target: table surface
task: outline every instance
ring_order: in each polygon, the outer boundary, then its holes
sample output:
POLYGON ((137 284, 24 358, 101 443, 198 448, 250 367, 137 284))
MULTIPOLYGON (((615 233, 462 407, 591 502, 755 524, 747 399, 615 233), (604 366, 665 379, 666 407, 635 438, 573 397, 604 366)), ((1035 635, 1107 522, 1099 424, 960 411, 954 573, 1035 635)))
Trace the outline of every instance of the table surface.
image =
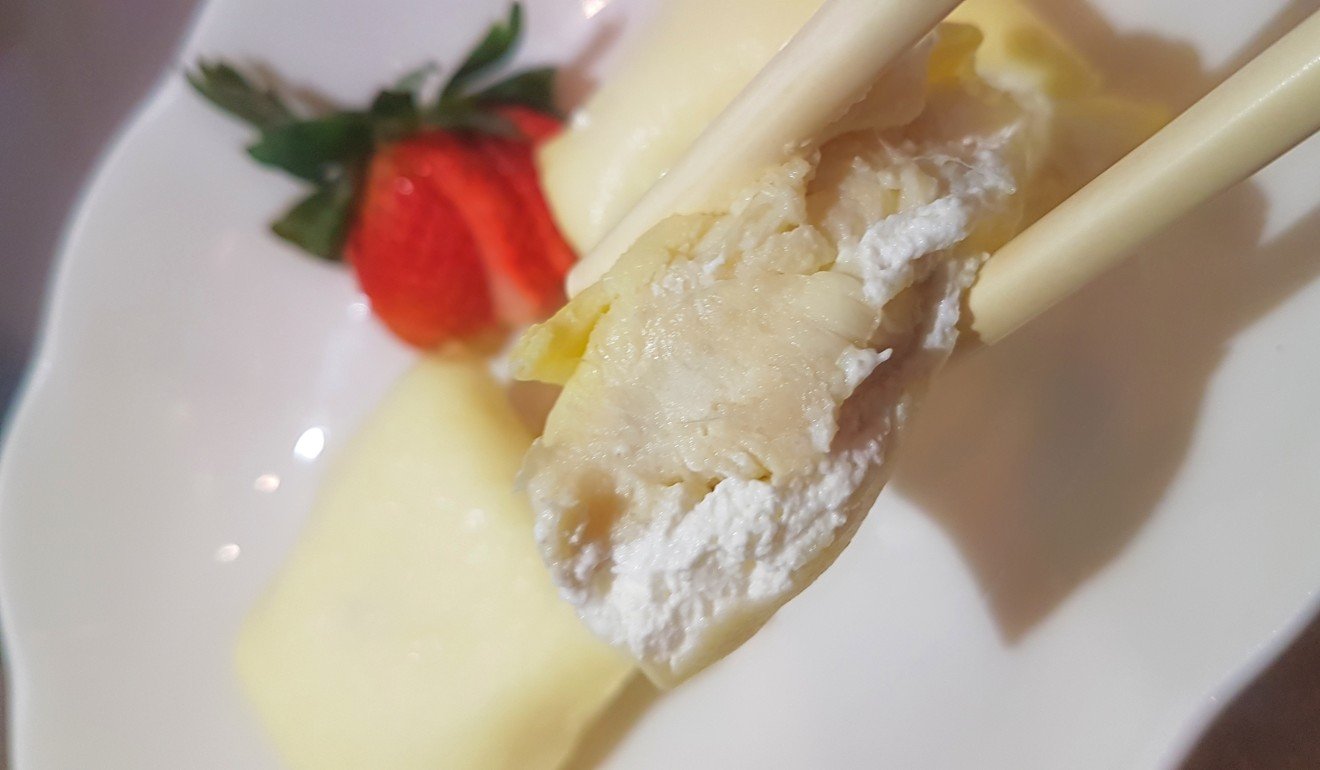
MULTIPOLYGON (((0 231, 5 241, 4 280, 0 280, 0 405, 8 405, 19 387, 36 332, 47 279, 63 225, 99 155, 131 111, 165 69, 200 1, 196 0, 136 0, 131 3, 105 3, 94 0, 13 0, 0 4, 0 169, 0 231), (114 73, 112 86, 104 78, 88 77, 93 72, 114 73), (49 138, 52 131, 59 141, 31 141, 37 134, 49 138), (47 45, 59 36, 62 45, 47 45)), ((1320 622, 1313 622, 1281 657, 1226 707, 1184 763, 1184 770, 1210 770, 1214 768, 1320 768, 1320 622)), ((0 755, 0 768, 9 765, 0 755)))

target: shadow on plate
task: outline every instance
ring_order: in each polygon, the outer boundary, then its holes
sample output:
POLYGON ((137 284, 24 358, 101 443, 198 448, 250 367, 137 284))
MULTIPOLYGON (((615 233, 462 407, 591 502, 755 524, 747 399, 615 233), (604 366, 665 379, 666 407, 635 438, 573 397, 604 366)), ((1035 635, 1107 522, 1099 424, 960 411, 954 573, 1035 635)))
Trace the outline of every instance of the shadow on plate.
POLYGON ((1315 725, 1320 724, 1320 648, 1320 618, 1309 625, 1289 649, 1254 682, 1238 695, 1211 725, 1181 766, 1181 770, 1241 770, 1247 768, 1303 769, 1320 767, 1320 742, 1317 738, 1315 725))
MULTIPOLYGON (((1280 236, 1260 242, 1268 208, 1260 189, 1248 182, 1224 193, 1139 250, 1136 257, 996 347, 968 353, 937 379, 906 442, 894 486, 944 526, 961 549, 989 600, 1003 638, 1013 643, 1123 549, 1157 506, 1184 459, 1208 383, 1233 335, 1320 274, 1320 209, 1311 212, 1280 236)), ((1204 73, 1190 47, 1144 34, 1118 35, 1085 3, 1069 0, 1040 9, 1095 61, 1116 62, 1106 78, 1122 93, 1155 100, 1181 110, 1293 25, 1308 5, 1294 2, 1219 73, 1204 73)))
POLYGON ((606 708, 604 712, 581 738, 574 752, 559 770, 591 770, 600 766, 624 737, 662 693, 643 675, 637 672, 625 684, 619 694, 606 708))

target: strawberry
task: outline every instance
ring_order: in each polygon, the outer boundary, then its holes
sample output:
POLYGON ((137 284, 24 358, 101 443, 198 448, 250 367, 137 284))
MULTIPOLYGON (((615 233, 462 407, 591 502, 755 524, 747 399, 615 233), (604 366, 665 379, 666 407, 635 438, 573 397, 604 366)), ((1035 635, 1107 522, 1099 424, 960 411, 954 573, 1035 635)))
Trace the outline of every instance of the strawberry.
POLYGON ((557 117, 540 110, 518 105, 505 105, 495 109, 496 113, 514 125, 521 134, 532 142, 533 146, 538 146, 559 133, 562 128, 562 123, 557 117))
POLYGON ((535 233, 544 250, 544 257, 561 276, 576 262, 576 255, 558 230, 541 188, 531 148, 524 143, 489 137, 480 140, 481 150, 517 195, 527 218, 527 224, 535 233))
POLYGON ((260 139, 247 149, 253 158, 311 183, 316 189, 271 226, 276 234, 318 257, 349 262, 376 315, 401 339, 424 349, 501 324, 523 324, 548 316, 562 301, 562 279, 576 258, 555 225, 541 189, 532 150, 561 129, 552 105, 553 69, 522 70, 474 91, 471 86, 509 53, 521 30, 521 9, 515 4, 506 23, 494 25, 430 102, 422 96, 434 70, 419 69, 375 97, 368 108, 303 117, 272 89, 260 86, 225 63, 203 62, 187 79, 205 98, 261 130, 260 139))
POLYGON ((350 263, 377 316, 400 338, 418 347, 434 347, 447 339, 471 335, 491 325, 496 317, 484 267, 472 232, 456 205, 430 182, 429 169, 417 163, 414 149, 404 142, 376 153, 362 190, 360 208, 346 246, 350 263))
POLYGON ((427 185, 452 202, 472 235, 482 259, 500 317, 511 323, 526 323, 547 315, 562 302, 560 287, 564 272, 550 264, 539 233, 526 222, 530 213, 524 209, 523 201, 493 158, 485 149, 492 144, 526 147, 524 142, 488 137, 458 136, 445 132, 431 132, 405 139, 394 149, 405 167, 423 177, 427 185))
POLYGON ((489 136, 474 141, 483 165, 494 170, 508 196, 506 202, 524 214, 519 230, 525 242, 535 244, 534 250, 487 251, 487 262, 498 295, 504 299, 505 317, 517 322, 531 322, 547 316, 563 302, 562 285, 565 274, 573 260, 572 253, 555 226, 539 186, 530 150, 525 144, 489 136))

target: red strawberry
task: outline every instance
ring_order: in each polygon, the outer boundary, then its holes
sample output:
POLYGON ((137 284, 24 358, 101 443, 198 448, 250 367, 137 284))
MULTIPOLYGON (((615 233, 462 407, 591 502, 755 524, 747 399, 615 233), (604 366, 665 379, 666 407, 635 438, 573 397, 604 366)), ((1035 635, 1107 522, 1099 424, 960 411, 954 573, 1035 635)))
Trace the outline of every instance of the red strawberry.
MULTIPOLYGON (((535 234, 541 246, 543 257, 556 272, 556 280, 560 281, 576 260, 576 254, 564 239, 554 221, 541 188, 531 148, 526 143, 491 137, 483 137, 480 141, 481 148, 491 164, 503 177, 506 183, 518 197, 527 220, 527 225, 535 234)), ((542 121, 554 120, 545 116, 537 116, 542 121)))
POLYGON ((494 322, 494 309, 487 283, 486 273, 470 230, 454 203, 434 187, 418 169, 410 147, 399 144, 376 153, 362 190, 360 207, 345 250, 376 315, 398 336, 417 347, 432 347, 446 340, 477 332, 494 322))
POLYGON ((272 91, 225 64, 203 62, 187 78, 210 101, 261 130, 260 139, 248 149, 252 158, 311 183, 316 189, 272 226, 277 235, 320 257, 350 261, 376 313, 396 334, 411 343, 425 348, 502 323, 521 324, 549 315, 562 300, 562 280, 575 258, 556 228, 539 185, 532 150, 561 129, 552 107, 553 69, 527 69, 491 83, 488 74, 518 41, 522 13, 515 3, 506 22, 494 26, 428 103, 422 99, 429 70, 419 70, 376 96, 367 108, 305 117, 272 91), (521 137, 506 136, 510 124, 521 137))
POLYGON ((514 144, 513 140, 471 136, 459 136, 445 132, 431 132, 404 140, 400 151, 409 165, 431 185, 454 203, 467 226, 486 269, 490 287, 500 318, 510 323, 525 323, 543 318, 561 303, 563 272, 550 264, 544 247, 521 198, 484 148, 490 142, 514 144))
POLYGON ((521 105, 507 105, 496 108, 495 112, 513 124, 534 146, 538 146, 559 133, 562 129, 562 123, 557 118, 542 111, 521 105))

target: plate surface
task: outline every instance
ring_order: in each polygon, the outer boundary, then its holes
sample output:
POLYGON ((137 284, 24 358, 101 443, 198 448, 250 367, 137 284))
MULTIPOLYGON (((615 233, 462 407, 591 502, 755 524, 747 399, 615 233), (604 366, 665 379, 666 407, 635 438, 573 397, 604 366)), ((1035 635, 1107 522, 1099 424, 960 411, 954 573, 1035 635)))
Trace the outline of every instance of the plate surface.
MULTIPOLYGON (((1229 191, 1145 247, 1136 259, 1003 345, 959 360, 935 387, 891 486, 840 562, 739 653, 678 691, 657 700, 635 688, 597 737, 607 767, 724 767, 1137 768, 1172 765, 1220 701, 1268 660, 1312 610, 1320 575, 1320 348, 1313 339, 1320 322, 1320 144, 1314 138, 1248 184, 1229 191)), ((294 541, 326 465, 412 357, 378 328, 343 272, 299 257, 266 235, 264 224, 296 188, 246 162, 239 151, 247 134, 167 78, 103 160, 69 226, 35 369, 9 430, 0 475, 0 596, 12 686, 13 754, 18 768, 273 768, 279 765, 231 675, 230 650, 239 623, 294 541)), ((211 0, 190 35, 181 60, 212 53, 254 61, 348 101, 422 60, 458 54, 503 7, 495 1, 211 0)), ((1212 15, 1197 1, 1061 0, 1041 8, 1132 91, 1184 105, 1314 7, 1306 1, 1218 5, 1212 15)), ((577 89, 608 69, 609 56, 647 17, 645 0, 531 1, 527 61, 573 62, 577 89)))

